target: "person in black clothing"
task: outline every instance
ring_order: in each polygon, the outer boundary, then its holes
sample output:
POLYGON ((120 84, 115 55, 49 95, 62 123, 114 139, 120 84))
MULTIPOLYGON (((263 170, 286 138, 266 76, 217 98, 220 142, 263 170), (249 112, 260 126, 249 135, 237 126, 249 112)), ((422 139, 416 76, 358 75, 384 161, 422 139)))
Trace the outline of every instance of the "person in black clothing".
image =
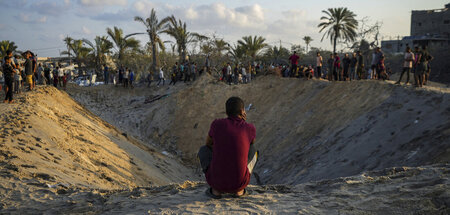
POLYGON ((351 58, 350 60, 348 53, 346 53, 345 56, 342 61, 343 63, 343 70, 344 68, 343 75, 343 81, 345 81, 349 80, 349 70, 351 62, 351 58))
POLYGON ((352 55, 350 66, 350 80, 355 80, 357 68, 358 61, 357 54, 355 51, 352 55))
POLYGON ((3 66, 3 70, 5 82, 5 86, 6 96, 4 102, 5 103, 9 102, 10 104, 13 103, 13 91, 14 73, 15 73, 14 69, 11 64, 11 58, 8 56, 7 55, 4 59, 5 62, 3 66))

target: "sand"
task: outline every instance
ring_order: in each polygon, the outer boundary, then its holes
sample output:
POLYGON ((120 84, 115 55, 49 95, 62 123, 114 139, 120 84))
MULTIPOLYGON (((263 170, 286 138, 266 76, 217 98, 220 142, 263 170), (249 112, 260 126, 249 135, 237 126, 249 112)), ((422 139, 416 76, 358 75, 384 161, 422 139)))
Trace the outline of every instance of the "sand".
POLYGON ((111 86, 79 87, 70 84, 67 93, 51 87, 39 87, 37 91, 20 94, 15 105, 0 104, 0 214, 36 213, 57 214, 75 213, 86 214, 398 214, 449 214, 450 196, 449 191, 450 125, 450 90, 444 86, 433 85, 420 89, 395 85, 391 82, 363 81, 347 83, 331 83, 320 80, 285 79, 272 76, 260 77, 249 85, 228 86, 205 75, 194 84, 158 87, 126 89, 111 86), (219 200, 210 199, 204 193, 207 187, 199 170, 195 154, 204 141, 212 120, 225 116, 224 103, 232 94, 239 96, 252 105, 248 113, 248 121, 255 124, 257 131, 256 147, 261 151, 261 158, 255 169, 259 179, 252 178, 251 195, 242 199, 227 197, 219 200), (161 99, 149 102, 158 95, 161 99))

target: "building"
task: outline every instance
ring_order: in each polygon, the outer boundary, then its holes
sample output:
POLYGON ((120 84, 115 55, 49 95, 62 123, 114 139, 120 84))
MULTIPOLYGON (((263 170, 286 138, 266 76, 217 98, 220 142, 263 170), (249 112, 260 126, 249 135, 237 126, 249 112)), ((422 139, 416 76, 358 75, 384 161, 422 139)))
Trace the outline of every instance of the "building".
POLYGON ((424 35, 441 37, 448 38, 450 37, 450 2, 442 9, 430 10, 426 10, 412 11, 411 18, 411 30, 410 35, 413 36, 424 36, 424 35))
POLYGON ((381 42, 381 45, 384 52, 389 53, 403 53, 408 46, 412 48, 425 46, 428 47, 428 51, 435 57, 431 63, 431 67, 433 71, 431 74, 431 80, 446 83, 450 83, 450 74, 449 70, 450 66, 450 44, 450 3, 445 5, 445 8, 432 10, 414 10, 411 14, 411 27, 410 36, 400 37, 396 40, 386 40, 381 42))

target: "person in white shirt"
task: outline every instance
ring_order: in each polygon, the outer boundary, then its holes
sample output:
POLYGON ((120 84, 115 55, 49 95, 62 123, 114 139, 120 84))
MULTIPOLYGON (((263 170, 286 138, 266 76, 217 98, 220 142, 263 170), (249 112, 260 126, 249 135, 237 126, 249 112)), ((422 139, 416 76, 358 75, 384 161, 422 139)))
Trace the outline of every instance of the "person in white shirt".
POLYGON ((227 63, 226 73, 227 75, 227 81, 229 85, 231 85, 232 79, 232 69, 230 63, 227 63))
POLYGON ((242 80, 244 84, 248 83, 246 70, 244 66, 242 66, 241 71, 242 76, 242 80))
POLYGON ((400 84, 403 76, 406 71, 407 77, 407 81, 406 79, 405 85, 407 85, 409 83, 410 75, 409 75, 413 66, 413 62, 415 61, 415 57, 410 47, 407 47, 405 52, 404 57, 403 69, 399 79, 396 83, 396 84, 400 84))
POLYGON ((64 70, 65 69, 59 68, 58 70, 58 74, 59 86, 62 87, 63 87, 64 70))
POLYGON ((158 87, 162 80, 163 84, 164 87, 165 82, 164 73, 162 69, 163 68, 160 68, 159 75, 159 80, 157 84, 158 87))

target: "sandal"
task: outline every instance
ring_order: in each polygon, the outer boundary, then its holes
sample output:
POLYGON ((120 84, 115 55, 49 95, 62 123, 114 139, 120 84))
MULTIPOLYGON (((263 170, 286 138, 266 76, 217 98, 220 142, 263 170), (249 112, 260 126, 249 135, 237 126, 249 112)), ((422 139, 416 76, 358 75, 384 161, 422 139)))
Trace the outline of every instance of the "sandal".
POLYGON ((223 197, 220 195, 214 195, 212 191, 212 188, 208 188, 205 192, 207 196, 208 196, 214 199, 220 199, 223 197))

